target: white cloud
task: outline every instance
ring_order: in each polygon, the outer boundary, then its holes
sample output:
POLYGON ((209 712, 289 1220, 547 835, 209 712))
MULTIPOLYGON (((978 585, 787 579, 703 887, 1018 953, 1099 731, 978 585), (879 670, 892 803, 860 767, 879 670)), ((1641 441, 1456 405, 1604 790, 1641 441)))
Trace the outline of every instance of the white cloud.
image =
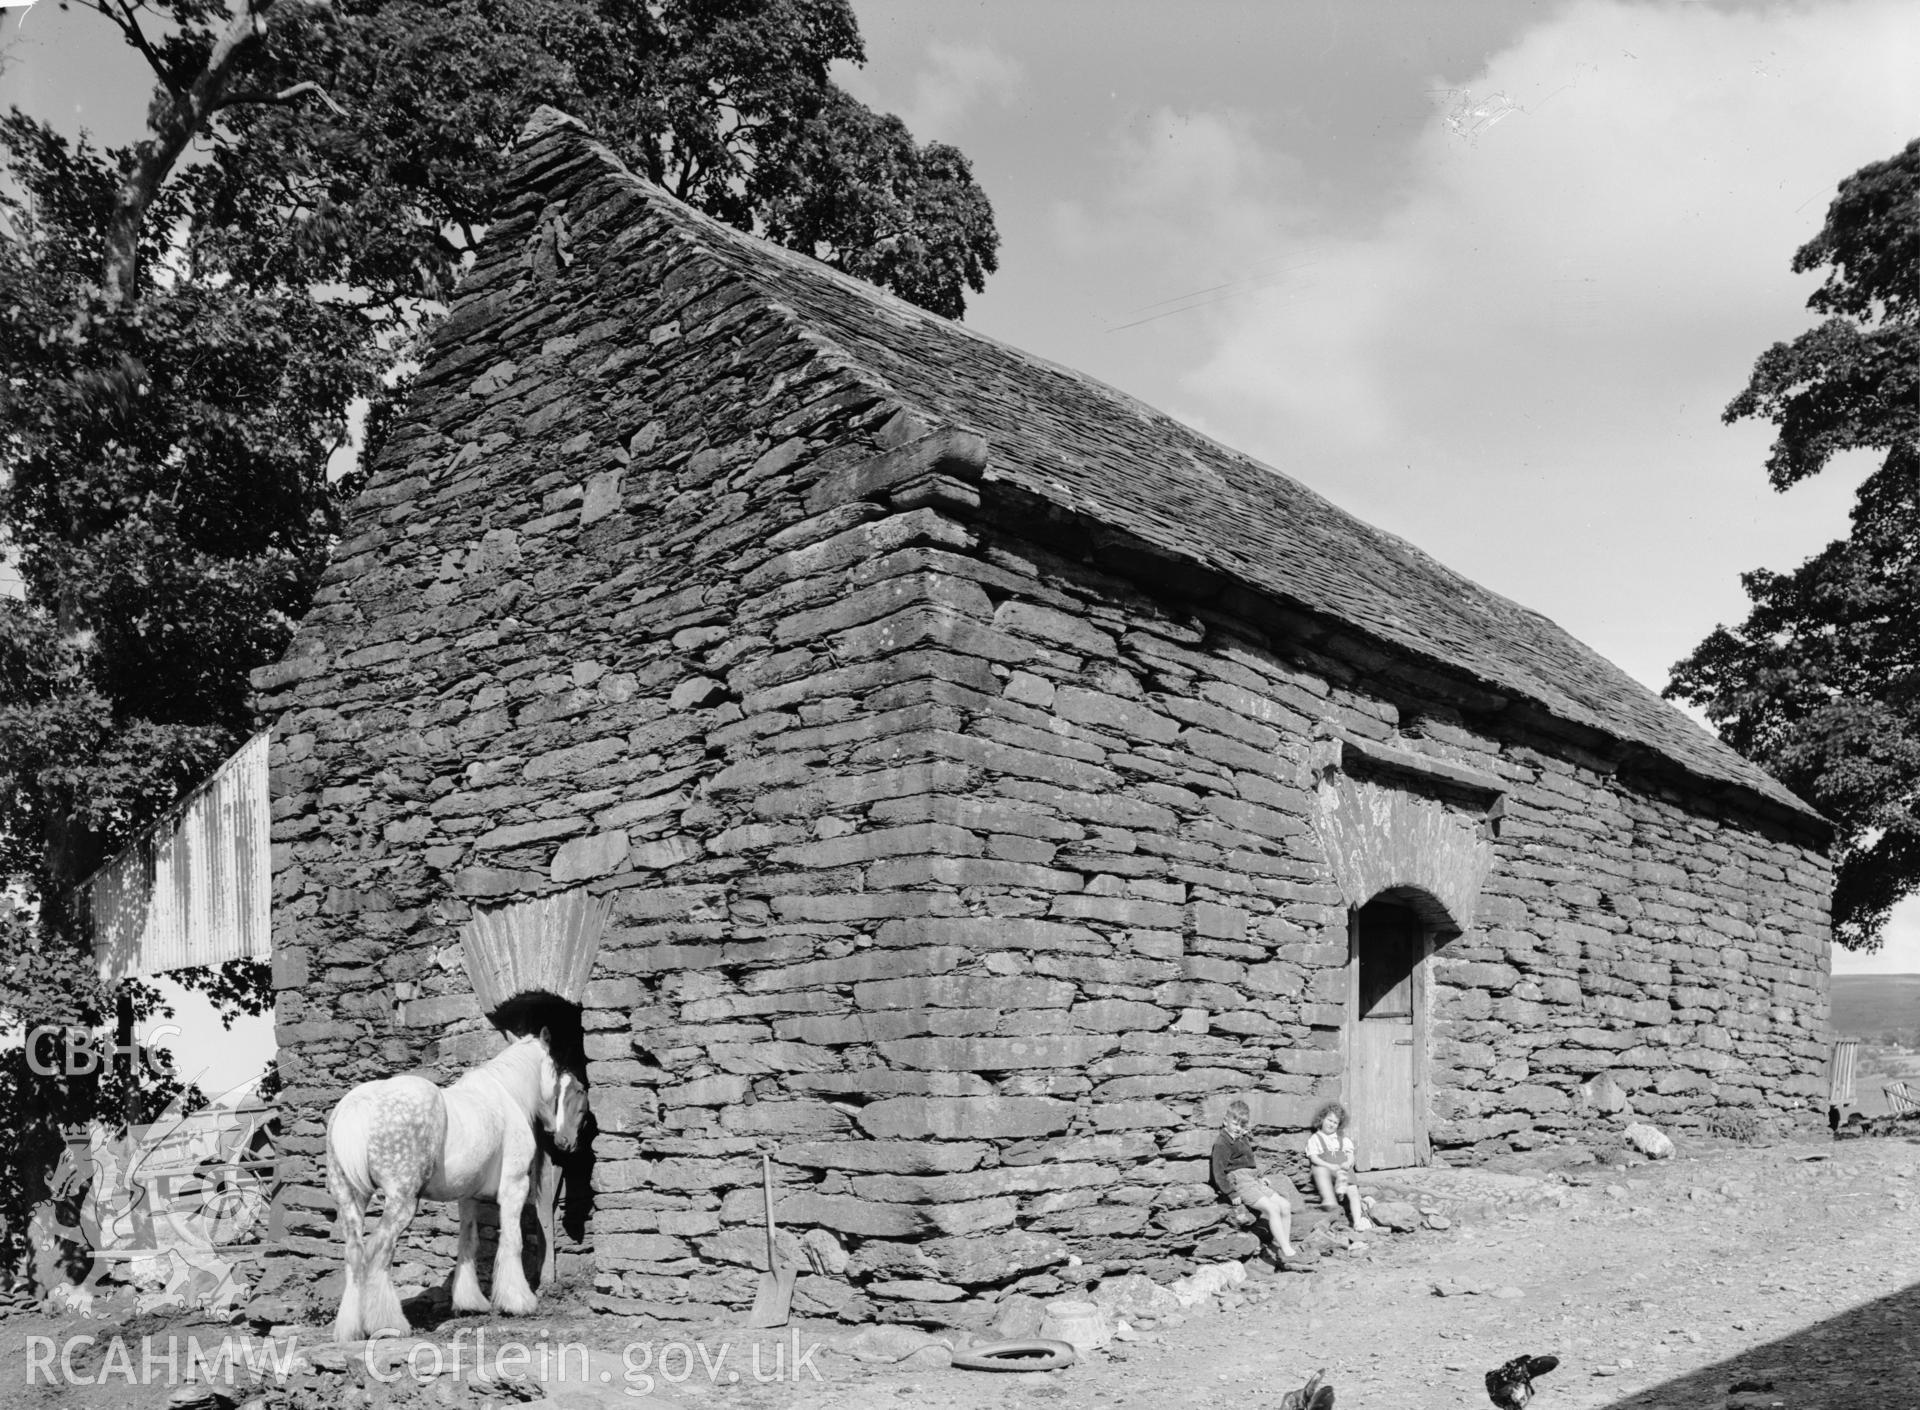
POLYGON ((1069 200, 1056 203, 1050 214, 1054 242, 1070 256, 1118 250, 1177 268, 1180 257, 1200 250, 1215 268, 1233 269, 1248 261, 1282 252, 1282 235, 1290 222, 1283 196, 1292 169, 1282 154, 1261 138, 1245 114, 1159 108, 1143 116, 1118 142, 1108 160, 1114 179, 1097 204, 1069 200))
POLYGON ((1526 433, 1522 407, 1553 436, 1583 413, 1599 432, 1625 429, 1610 409, 1656 397, 1715 410, 1733 391, 1726 364, 1702 354, 1731 344, 1745 360, 1782 334, 1781 299, 1756 298, 1756 290, 1787 291, 1785 261, 1814 229, 1835 182, 1863 161, 1891 154, 1920 123, 1911 73, 1920 62, 1920 32, 1907 5, 1860 4, 1768 15, 1586 3, 1535 29, 1459 86, 1436 80, 1437 112, 1420 137, 1407 196, 1376 230, 1324 253, 1317 283, 1339 295, 1244 311, 1222 322, 1216 355, 1189 378, 1188 391, 1217 411, 1237 405, 1252 425, 1264 420, 1329 447, 1405 445, 1450 429, 1456 451, 1526 433), (1387 407, 1386 417, 1355 419, 1345 409, 1362 404, 1387 407), (1495 419, 1497 437, 1470 425, 1476 415, 1495 419))
POLYGON ((1471 72, 1427 81, 1434 112, 1406 153, 1397 197, 1363 229, 1344 223, 1289 186, 1290 166, 1273 136, 1230 114, 1197 113, 1119 142, 1123 174, 1098 204, 1056 210, 1054 238, 1097 257, 1129 245, 1137 268, 1175 294, 1239 277, 1243 282, 1176 319, 1191 352, 1175 413, 1320 488, 1368 519, 1408 536, 1467 574, 1540 609, 1653 685, 1714 623, 1743 613, 1739 570, 1795 562, 1843 527, 1850 486, 1847 467, 1779 500, 1764 488, 1765 426, 1721 427, 1718 417, 1762 349, 1806 326, 1809 280, 1788 273, 1791 252, 1815 232, 1838 180, 1920 134, 1920 12, 1903 0, 1868 0, 1749 13, 1588 0, 1555 13, 1471 72))
POLYGON ((958 142, 965 120, 982 105, 1004 105, 1016 95, 1022 76, 1021 66, 985 44, 936 41, 928 46, 925 63, 912 77, 911 96, 898 106, 899 115, 918 141, 958 142))
MULTIPOLYGON (((1106 341, 1099 353, 1107 374, 1119 381, 1164 382, 1171 371, 1198 365, 1216 349, 1223 311, 1255 302, 1305 298, 1318 277, 1318 257, 1307 227, 1309 211, 1297 165, 1242 112, 1159 108, 1138 115, 1106 155, 1099 197, 1056 200, 1047 210, 1045 233, 1056 265, 1090 291, 1087 311, 1106 341)), ((1210 409, 1168 407, 1205 432, 1218 435, 1210 409)))

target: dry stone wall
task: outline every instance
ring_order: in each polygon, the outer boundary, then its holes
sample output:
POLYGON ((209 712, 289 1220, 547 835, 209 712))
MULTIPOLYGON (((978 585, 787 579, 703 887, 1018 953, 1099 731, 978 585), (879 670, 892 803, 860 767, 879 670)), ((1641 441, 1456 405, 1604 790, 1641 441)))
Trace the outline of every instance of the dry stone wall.
POLYGON ((1598 769, 1522 749, 1531 777, 1517 782, 1502 829, 1502 864, 1488 881, 1479 926, 1437 955, 1442 1040, 1436 1049, 1436 1111, 1450 1144, 1530 1145, 1544 1135, 1618 1126, 1620 1092, 1635 1112, 1662 1125, 1698 1130, 1724 1107, 1803 1115, 1826 1095, 1829 868, 1823 854, 1653 783, 1634 788, 1598 769))
MULTIPOLYGON (((1696 1129, 1723 1107, 1803 1114, 1824 1060, 1827 866, 1816 845, 1659 777, 1631 778, 1591 753, 1471 727, 1431 678, 1409 681, 1386 656, 1244 601, 1175 601, 989 526, 953 570, 982 587, 969 609, 943 605, 945 637, 986 664, 997 688, 948 682, 943 693, 962 723, 900 734, 883 745, 892 761, 945 767, 954 792, 919 803, 915 814, 961 830, 914 877, 951 895, 966 914, 898 918, 879 928, 877 946, 911 946, 959 974, 986 973, 1039 987, 1026 1013, 995 1010, 985 989, 929 982, 850 990, 855 1008, 948 1003, 935 1039, 899 1029, 860 1061, 945 1072, 992 1084, 955 1095, 870 1102, 853 1113, 863 1134, 928 1140, 943 1157, 970 1138, 994 1143, 969 1176, 868 1186, 900 1200, 976 1199, 974 1215, 1059 1238, 1088 1263, 1163 1269, 1187 1257, 1245 1251, 1247 1236, 1225 1232, 1203 1159, 1223 1101, 1241 1095, 1292 1150, 1314 1106, 1339 1093, 1349 914, 1313 825, 1314 746, 1331 731, 1428 755, 1438 775, 1495 776, 1505 793, 1476 923, 1434 958, 1433 1141, 1467 1158, 1618 1129, 1619 1104, 1593 1097, 1602 1072, 1642 1115, 1696 1129)), ((791 1024, 791 1034, 832 1045, 850 1031, 841 1019, 791 1024)), ((968 1292, 921 1266, 920 1295, 968 1292)), ((823 1147, 808 1160, 850 1159, 857 1147, 823 1147)), ((1052 1272, 1012 1287, 1053 1291, 1052 1272)))
MULTIPOLYGON (((1506 798, 1472 926, 1435 957, 1432 1134, 1441 1149, 1484 1153, 1594 1130, 1619 1103, 1682 1126, 1729 1104, 1787 1109, 1812 1093, 1824 1023, 1825 865, 1816 847, 1644 763, 1635 771, 1335 628, 1170 565, 1096 556, 1082 525, 1049 519, 993 482, 991 445, 902 405, 700 249, 697 227, 647 205, 578 142, 545 141, 526 152, 525 198, 495 229, 289 659, 257 680, 274 727, 277 1007, 289 1149, 304 1165, 306 1216, 276 1276, 303 1286, 335 1266, 317 1174, 326 1110, 351 1083, 421 1065, 450 1075, 497 1045, 462 967, 456 932, 474 907, 583 885, 612 896, 614 916, 581 1017, 595 1112, 589 1216, 571 1226, 561 1265, 603 1309, 700 1318, 750 1303, 764 1254, 759 1154, 773 1154, 783 1240, 803 1313, 979 1324, 1009 1292, 1049 1293, 1105 1268, 1167 1272, 1248 1246, 1207 1183, 1206 1157, 1223 1102, 1243 1095, 1289 1153, 1313 1104, 1339 1090, 1349 911, 1313 825, 1317 748, 1331 734, 1392 744, 1498 778, 1506 798)), ((416 1272, 443 1275, 452 1244, 441 1218, 416 1272)))
MULTIPOLYGON (((756 675, 844 667, 911 716, 925 657, 834 637, 835 662, 820 659, 833 620, 866 621, 882 597, 940 590, 911 574, 862 599, 853 567, 916 541, 916 520, 846 495, 847 477, 899 441, 907 419, 669 228, 606 190, 606 167, 548 149, 527 155, 530 196, 490 231, 487 258, 466 283, 397 438, 386 449, 290 657, 255 678, 273 733, 276 1017, 296 1224, 275 1279, 302 1284, 337 1264, 320 1177, 326 1112, 351 1084, 418 1067, 448 1076, 488 1056, 501 1042, 478 1010, 456 937, 471 908, 586 884, 620 898, 582 1018, 597 1121, 592 1222, 561 1263, 583 1281, 598 1267, 656 1268, 684 1300, 692 1235, 716 1232, 712 1189, 752 1179, 758 1142, 741 1068, 692 1070, 709 1045, 769 1036, 777 998, 749 1023, 716 1022, 707 995, 724 972, 834 956, 843 924, 802 885, 759 884, 755 856, 801 833, 761 821, 749 804, 756 793, 809 778, 809 762, 858 734, 829 690, 780 702, 754 693, 756 675), (785 732, 778 752, 756 747, 771 704, 785 732)), ((444 1271, 452 1225, 438 1218, 425 1273, 444 1271)))

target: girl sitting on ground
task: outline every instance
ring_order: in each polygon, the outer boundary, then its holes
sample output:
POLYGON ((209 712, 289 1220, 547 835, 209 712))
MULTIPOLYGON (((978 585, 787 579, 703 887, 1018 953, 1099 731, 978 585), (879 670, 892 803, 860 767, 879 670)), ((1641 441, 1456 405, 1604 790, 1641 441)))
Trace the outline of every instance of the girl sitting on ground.
POLYGON ((1337 1101, 1325 1105, 1314 1117, 1313 1128, 1306 1145, 1313 1182, 1324 1207, 1331 1210, 1346 1206, 1354 1229, 1364 1231, 1375 1227, 1365 1214, 1362 1194, 1351 1178, 1355 1160, 1354 1145, 1348 1133, 1349 1118, 1347 1110, 1337 1101))

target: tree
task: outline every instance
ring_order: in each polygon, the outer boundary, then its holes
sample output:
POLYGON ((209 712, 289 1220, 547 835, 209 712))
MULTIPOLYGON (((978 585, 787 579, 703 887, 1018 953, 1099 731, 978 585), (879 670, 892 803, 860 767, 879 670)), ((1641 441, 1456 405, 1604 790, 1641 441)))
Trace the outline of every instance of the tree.
POLYGON ((1763 417, 1778 428, 1767 466, 1773 487, 1783 490, 1821 471, 1842 451, 1871 451, 1882 458, 1857 491, 1850 532, 1788 574, 1756 569, 1741 579, 1754 606, 1742 625, 1718 627, 1674 672, 1666 694, 1701 706, 1729 744, 1766 767, 1836 825, 1834 912, 1837 939, 1850 949, 1875 950, 1891 907, 1920 886, 1920 139, 1891 159, 1864 167, 1842 183, 1820 232, 1793 257, 1795 272, 1827 271, 1808 306, 1826 317, 1820 325, 1761 354, 1747 387, 1727 407, 1724 420, 1763 417))
POLYGON ((30 593, 0 616, 22 669, 0 715, 0 863, 53 897, 227 754, 249 724, 245 672, 279 655, 311 592, 355 480, 326 474, 358 401, 373 405, 365 440, 374 447, 404 390, 408 357, 464 270, 491 211, 514 136, 537 102, 554 101, 578 114, 642 172, 696 205, 956 317, 996 264, 993 216, 961 153, 940 144, 918 147, 899 120, 871 114, 830 82, 830 64, 864 58, 847 0, 483 0, 454 7, 425 0, 254 0, 236 17, 217 0, 81 0, 145 58, 158 82, 145 136, 124 150, 69 143, 17 109, 0 127, 16 195, 0 197, 12 238, 0 243, 0 364, 6 399, 4 520, 30 593))
MULTIPOLYGON (((0 927, 0 1020, 40 1014, 87 1026, 104 1022, 113 1002, 83 962, 67 902, 75 883, 229 755, 252 727, 247 672, 280 656, 323 571, 344 510, 401 403, 419 338, 442 312, 491 216, 513 140, 537 103, 552 102, 578 115, 637 170, 720 220, 776 239, 954 317, 997 264, 992 211, 958 150, 916 143, 899 120, 871 113, 831 83, 831 64, 864 58, 849 0, 250 0, 235 13, 221 0, 74 0, 141 54, 157 83, 144 134, 124 149, 68 141, 17 108, 0 125, 0 510, 27 596, 0 604, 0 866, 38 922, 0 927)), ((182 976, 232 1007, 260 1009, 267 997, 261 966, 182 976)))

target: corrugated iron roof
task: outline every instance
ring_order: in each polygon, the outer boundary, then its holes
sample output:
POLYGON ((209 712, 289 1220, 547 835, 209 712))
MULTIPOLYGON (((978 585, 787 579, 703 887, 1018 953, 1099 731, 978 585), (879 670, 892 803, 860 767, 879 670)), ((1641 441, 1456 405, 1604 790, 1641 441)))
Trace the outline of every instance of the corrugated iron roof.
POLYGON ((82 907, 101 977, 110 982, 129 977, 150 977, 179 969, 220 964, 236 958, 268 959, 270 953, 271 823, 268 793, 268 732, 257 733, 208 780, 80 886, 82 907))

